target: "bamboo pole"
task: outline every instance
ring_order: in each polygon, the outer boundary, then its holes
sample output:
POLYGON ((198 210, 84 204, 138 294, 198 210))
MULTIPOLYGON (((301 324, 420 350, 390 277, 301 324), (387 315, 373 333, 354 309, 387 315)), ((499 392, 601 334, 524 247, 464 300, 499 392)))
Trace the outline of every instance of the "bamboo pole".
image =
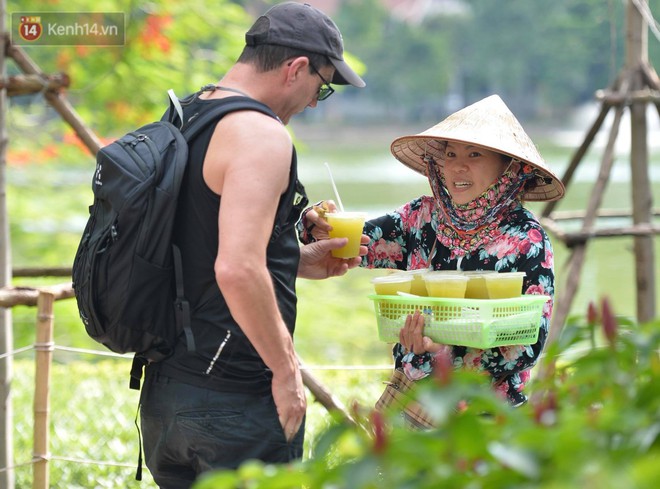
POLYGON ((307 387, 314 396, 315 400, 325 407, 326 410, 330 413, 337 413, 345 420, 351 424, 355 424, 354 420, 348 412, 340 400, 317 379, 310 371, 303 367, 301 369, 301 373, 304 385, 307 387))
POLYGON ((307 387, 314 396, 315 400, 325 407, 328 412, 333 413, 337 413, 345 420, 352 424, 356 424, 354 420, 348 412, 340 400, 338 399, 304 366, 300 358, 298 357, 303 384, 307 387))
POLYGON ((601 90, 596 92, 596 99, 601 101, 606 104, 610 105, 614 105, 634 103, 656 103, 660 102, 660 92, 657 90, 652 90, 648 88, 643 88, 638 90, 634 91, 629 94, 615 93, 608 91, 601 90))
MULTIPOLYGON (((653 89, 660 92, 660 78, 656 72, 651 65, 647 63, 643 63, 641 66, 641 70, 643 74, 645 83, 653 89)), ((653 103, 656 108, 659 118, 660 116, 660 101, 655 100, 653 103)))
POLYGON ((50 383, 50 372, 54 345, 53 340, 53 309, 55 297, 52 293, 40 291, 37 303, 37 325, 35 349, 36 353, 35 380, 34 407, 33 458, 33 489, 49 489, 49 460, 50 456, 49 449, 50 407, 49 397, 50 383))
POLYGON ((605 238, 627 236, 649 237, 655 235, 660 235, 660 226, 642 223, 631 226, 619 227, 604 229, 595 229, 588 231, 566 232, 558 226, 555 221, 551 219, 541 218, 541 222, 543 226, 565 244, 569 248, 584 244, 589 240, 595 238, 605 238))
POLYGON ((72 273, 72 269, 71 265, 66 267, 21 267, 13 269, 13 277, 71 277, 72 273))
MULTIPOLYGON (((629 69, 635 69, 643 63, 648 62, 648 25, 641 13, 635 1, 628 0, 626 11, 626 67, 629 69)), ((636 0, 640 3, 648 4, 648 0, 636 0)))
MULTIPOLYGON (((610 106, 603 104, 601 107, 600 113, 588 132, 587 135, 581 145, 575 153, 571 161, 562 178, 564 185, 568 188, 578 165, 588 150, 593 140, 600 129, 609 111, 610 106)), ((547 203, 542 212, 542 217, 547 217, 553 212, 559 201, 552 201, 547 203)))
MULTIPOLYGON (((660 78, 651 65, 647 63, 643 63, 641 67, 642 72, 644 76, 645 83, 654 90, 660 91, 660 78)), ((657 100, 653 103, 658 104, 657 100)))
MULTIPOLYGON (((0 472, 0 489, 13 489, 15 474, 12 468, 13 462, 13 412, 11 390, 11 383, 13 375, 13 359, 9 355, 0 360, 0 467, 8 469, 0 472)), ((12 280, 11 273, 11 246, 6 189, 6 155, 8 143, 8 137, 6 125, 8 107, 6 90, 0 88, 0 287, 10 285, 12 280)), ((13 350, 13 341, 12 318, 11 310, 3 307, 0 311, 0 353, 5 353, 13 350)), ((5 29, 7 24, 6 0, 0 0, 0 42, 8 35, 5 29)), ((4 49, 0 49, 0 77, 4 78, 7 74, 6 65, 6 53, 4 49)))
MULTIPOLYGON (((553 221, 573 220, 583 220, 586 212, 579 210, 569 210, 565 211, 554 211, 550 217, 553 221)), ((629 210, 619 209, 600 209, 597 214, 597 218, 631 218, 632 214, 629 210)), ((657 217, 660 216, 660 208, 652 208, 652 214, 657 217)), ((14 269, 14 275, 16 276, 18 270, 25 270, 26 272, 30 269, 14 269)))
POLYGON ((37 288, 25 287, 8 287, 0 288, 0 307, 7 308, 18 306, 36 306, 40 292, 53 294, 56 300, 60 300, 73 297, 74 293, 71 282, 60 284, 50 286, 37 288))
POLYGON ((0 88, 6 89, 9 97, 20 95, 25 95, 48 91, 58 91, 69 86, 70 82, 69 77, 65 74, 58 74, 56 75, 41 76, 39 75, 16 75, 5 78, 0 78, 0 88))
MULTIPOLYGON (((632 195, 633 223, 640 226, 651 225, 653 198, 649 176, 649 167, 646 114, 647 102, 633 99, 630 107, 631 121, 631 150, 630 155, 632 195)), ((651 321, 656 315, 655 298, 655 262, 653 236, 648 235, 634 237, 635 264, 637 297, 637 321, 642 322, 651 321)), ((632 91, 642 91, 646 81, 642 67, 648 64, 648 25, 637 6, 629 1, 627 15, 627 29, 628 37, 626 59, 626 65, 629 70, 634 70, 632 91)))
MULTIPOLYGON (((96 134, 87 127, 67 99, 57 92, 50 91, 46 91, 43 96, 49 104, 58 112, 65 122, 69 124, 83 143, 88 148, 92 155, 96 155, 102 145, 96 134)), ((8 39, 5 39, 8 54, 16 63, 23 72, 30 75, 44 75, 38 66, 28 55, 24 50, 17 46, 10 45, 8 39)))
MULTIPOLYGON (((576 246, 569 258, 567 277, 565 288, 561 290, 553 312, 548 340, 549 344, 556 341, 560 335, 571 308, 572 302, 577 293, 580 277, 586 254, 586 243, 576 246)), ((615 115, 608 141, 601 163, 599 175, 586 210, 582 231, 588 233, 592 232, 597 218, 597 214, 609 179, 614 160, 614 149, 624 109, 623 105, 615 108, 615 115)), ((624 79, 622 86, 622 91, 627 91, 629 87, 628 79, 624 79)))
MULTIPOLYGON (((646 104, 636 103, 631 106, 631 184, 635 190, 632 192, 633 222, 635 226, 651 226, 653 199, 649 176, 646 110, 646 104)), ((655 263, 653 235, 637 235, 634 239, 635 263, 637 296, 637 320, 642 323, 650 321, 656 316, 655 297, 656 293, 655 288, 655 263)))
MULTIPOLYGON (((660 79, 648 62, 648 25, 641 13, 636 1, 628 0, 626 11, 626 61, 625 66, 610 90, 597 92, 596 96, 602 103, 601 114, 570 164, 567 174, 569 180, 594 136, 608 106, 618 106, 613 127, 617 131, 623 109, 629 105, 631 114, 631 149, 630 158, 633 193, 632 211, 633 227, 599 231, 593 229, 604 187, 597 188, 606 181, 599 178, 588 207, 582 229, 579 233, 565 233, 552 223, 549 227, 570 246, 576 246, 569 259, 567 287, 562 296, 567 301, 559 300, 552 321, 554 326, 548 340, 556 339, 560 333, 578 284, 579 276, 584 259, 586 243, 589 238, 622 234, 634 236, 635 264, 637 296, 637 319, 641 322, 649 321, 656 316, 655 293, 655 264, 653 236, 657 227, 652 224, 653 211, 653 198, 649 176, 646 108, 649 103, 654 104, 660 116, 660 103, 659 99, 660 79)), ((551 202, 543 210, 542 217, 546 218, 551 215, 557 203, 551 202)), ((617 135, 612 131, 603 162, 605 162, 617 135)), ((601 165, 601 177, 606 165, 601 165)), ((552 220, 545 219, 546 225, 552 220)))

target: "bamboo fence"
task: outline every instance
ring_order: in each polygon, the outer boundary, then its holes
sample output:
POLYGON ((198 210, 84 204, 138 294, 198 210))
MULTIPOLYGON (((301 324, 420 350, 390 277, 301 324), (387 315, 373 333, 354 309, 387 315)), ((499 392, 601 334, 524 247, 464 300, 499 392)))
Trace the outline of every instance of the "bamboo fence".
MULTIPOLYGON (((40 288, 8 287, 0 288, 0 307, 9 308, 17 306, 27 306, 36 307, 36 330, 34 347, 35 353, 35 378, 33 412, 33 454, 31 462, 33 466, 33 489, 46 489, 50 488, 49 463, 52 458, 49 447, 50 425, 50 400, 51 368, 55 344, 53 340, 55 323, 54 308, 55 301, 68 299, 75 296, 70 282, 54 286, 40 288)), ((352 417, 339 399, 328 389, 301 362, 301 373, 305 387, 311 392, 315 400, 329 412, 337 414, 349 423, 355 423, 352 417)), ((28 270, 24 273, 29 276, 35 274, 35 270, 28 270)), ((9 471, 12 467, 0 467, 0 472, 9 471)), ((43 270, 39 274, 43 277, 43 270)), ((70 277, 70 268, 67 273, 70 277)))
POLYGON ((50 487, 49 471, 50 395, 50 378, 53 350, 54 304, 56 300, 64 299, 74 296, 70 283, 41 289, 17 288, 0 288, 0 307, 8 308, 20 305, 37 306, 35 352, 35 380, 33 410, 34 427, 33 434, 33 455, 31 463, 33 464, 33 489, 46 489, 50 487))

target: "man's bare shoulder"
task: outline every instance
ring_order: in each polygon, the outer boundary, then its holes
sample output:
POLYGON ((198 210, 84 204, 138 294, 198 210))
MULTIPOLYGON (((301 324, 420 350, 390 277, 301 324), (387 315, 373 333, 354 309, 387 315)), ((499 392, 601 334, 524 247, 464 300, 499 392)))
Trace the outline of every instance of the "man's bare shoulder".
POLYGON ((223 147, 239 147, 244 150, 262 148, 266 151, 276 151, 289 150, 292 144, 291 136, 284 126, 279 120, 260 112, 252 110, 245 110, 231 113, 224 117, 217 125, 213 135, 213 142, 223 147))
POLYGON ((292 139, 285 126, 276 119, 260 112, 247 110, 230 113, 221 119, 214 132, 207 150, 204 165, 204 174, 208 185, 218 194, 222 194, 228 178, 232 179, 232 185, 238 186, 245 176, 250 176, 247 180, 253 183, 255 174, 275 185, 277 192, 287 184, 293 148, 292 139))

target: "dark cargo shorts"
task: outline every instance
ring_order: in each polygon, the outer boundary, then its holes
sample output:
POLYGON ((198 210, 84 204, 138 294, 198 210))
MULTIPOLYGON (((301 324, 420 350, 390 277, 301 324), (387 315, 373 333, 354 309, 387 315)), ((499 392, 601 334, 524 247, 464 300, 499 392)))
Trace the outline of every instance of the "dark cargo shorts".
POLYGON ((145 461, 156 483, 163 489, 178 489, 189 488, 200 474, 215 469, 234 469, 247 459, 257 459, 267 463, 286 463, 302 457, 304 434, 304 423, 291 443, 286 441, 271 395, 220 392, 197 387, 154 373, 145 380, 141 396, 140 409, 145 461))

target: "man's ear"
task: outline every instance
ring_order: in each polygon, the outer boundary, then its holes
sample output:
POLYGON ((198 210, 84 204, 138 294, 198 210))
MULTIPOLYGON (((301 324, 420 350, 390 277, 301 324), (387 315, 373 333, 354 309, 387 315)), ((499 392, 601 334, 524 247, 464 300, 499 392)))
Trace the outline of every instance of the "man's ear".
POLYGON ((307 57, 303 56, 301 56, 288 60, 285 65, 286 71, 287 81, 294 82, 303 74, 309 69, 309 61, 307 57))

